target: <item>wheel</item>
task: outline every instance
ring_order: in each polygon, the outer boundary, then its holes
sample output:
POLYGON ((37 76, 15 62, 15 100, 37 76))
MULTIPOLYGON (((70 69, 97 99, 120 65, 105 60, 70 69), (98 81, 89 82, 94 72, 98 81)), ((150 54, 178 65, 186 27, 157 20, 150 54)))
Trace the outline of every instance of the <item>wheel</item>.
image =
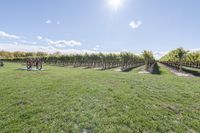
POLYGON ((3 62, 0 61, 0 66, 3 67, 4 66, 3 62))
POLYGON ((27 61, 26 65, 27 69, 29 69, 33 66, 32 65, 31 61, 27 61))
POLYGON ((43 62, 39 61, 36 66, 36 67, 38 70, 42 70, 42 63, 43 62))

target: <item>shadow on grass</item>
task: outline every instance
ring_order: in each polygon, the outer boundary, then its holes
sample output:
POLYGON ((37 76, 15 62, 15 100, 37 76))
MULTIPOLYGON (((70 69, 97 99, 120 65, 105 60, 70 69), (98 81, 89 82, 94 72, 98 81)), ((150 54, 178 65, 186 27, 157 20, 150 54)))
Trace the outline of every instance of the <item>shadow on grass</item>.
POLYGON ((195 76, 196 76, 200 77, 200 69, 199 71, 194 69, 192 69, 182 68, 182 70, 188 73, 190 73, 194 75, 195 76))
POLYGON ((133 70, 134 69, 136 69, 142 66, 143 65, 138 65, 140 66, 136 66, 132 67, 122 70, 122 72, 129 72, 133 70))
POLYGON ((138 68, 136 67, 130 67, 132 68, 128 68, 121 71, 123 72, 127 72, 131 71, 135 68, 138 68))
MULTIPOLYGON (((182 70, 182 72, 185 72, 191 74, 195 76, 200 77, 200 69, 195 68, 183 67, 182 70)), ((170 66, 171 65, 165 65, 168 66, 170 68, 175 69, 173 70, 179 71, 179 68, 170 66)))
POLYGON ((155 63, 153 70, 151 73, 154 74, 158 74, 158 75, 162 74, 162 71, 160 71, 160 65, 159 67, 158 63, 155 63))

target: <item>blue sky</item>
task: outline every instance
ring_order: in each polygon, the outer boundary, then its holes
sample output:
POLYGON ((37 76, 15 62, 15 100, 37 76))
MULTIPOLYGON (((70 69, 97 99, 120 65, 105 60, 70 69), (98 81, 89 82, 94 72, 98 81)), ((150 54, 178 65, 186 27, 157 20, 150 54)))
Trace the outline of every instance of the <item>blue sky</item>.
POLYGON ((127 51, 140 52, 145 49, 153 51, 162 53, 181 46, 187 49, 200 49, 200 7, 199 9, 200 1, 198 0, 121 0, 121 2, 116 9, 113 4, 109 4, 111 0, 1 0, 0 5, 0 50, 19 51, 47 51, 52 52, 56 51, 67 52, 90 52, 94 51, 109 52, 114 52, 127 51))

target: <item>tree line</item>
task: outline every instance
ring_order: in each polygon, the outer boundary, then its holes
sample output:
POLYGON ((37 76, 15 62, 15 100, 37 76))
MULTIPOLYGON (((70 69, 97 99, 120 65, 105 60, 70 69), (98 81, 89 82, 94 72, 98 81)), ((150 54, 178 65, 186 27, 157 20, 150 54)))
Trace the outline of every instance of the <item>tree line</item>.
POLYGON ((63 55, 59 53, 49 54, 42 52, 38 52, 34 53, 30 52, 12 52, 0 51, 0 58, 5 60, 3 61, 22 62, 20 63, 25 62, 29 59, 32 58, 39 58, 45 63, 53 65, 68 66, 76 67, 97 68, 105 70, 105 69, 109 69, 117 67, 120 67, 122 71, 127 71, 135 67, 141 66, 145 64, 146 64, 146 69, 148 70, 155 61, 154 56, 153 58, 153 53, 149 51, 144 51, 141 55, 137 55, 133 53, 129 52, 122 52, 118 54, 116 53, 106 53, 108 54, 102 53, 97 53, 87 54, 89 53, 81 54, 67 54, 63 55))
POLYGON ((182 67, 185 66, 195 68, 200 68, 200 51, 192 52, 189 51, 182 48, 178 48, 176 49, 171 51, 160 59, 160 62, 168 65, 171 66, 178 68, 181 72, 182 71, 182 67))

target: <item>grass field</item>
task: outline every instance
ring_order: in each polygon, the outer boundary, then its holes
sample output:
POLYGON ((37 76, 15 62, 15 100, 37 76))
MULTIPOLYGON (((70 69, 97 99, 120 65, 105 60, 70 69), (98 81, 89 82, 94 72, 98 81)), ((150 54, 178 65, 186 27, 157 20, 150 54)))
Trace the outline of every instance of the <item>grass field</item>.
POLYGON ((0 133, 14 133, 31 132, 35 133, 39 132, 56 133, 77 133, 81 132, 88 133, 98 133, 96 132, 108 133, 112 132, 116 133, 121 132, 125 133, 142 132, 150 133, 161 132, 178 132, 182 133, 186 132, 196 133, 200 132, 200 78, 182 77, 178 77, 170 73, 168 69, 161 67, 161 75, 138 74, 138 68, 126 73, 118 72, 109 70, 105 71, 99 71, 95 70, 50 66, 45 67, 49 69, 45 71, 28 71, 14 70, 17 68, 22 67, 21 64, 11 64, 7 63, 4 68, 0 68, 0 133))

